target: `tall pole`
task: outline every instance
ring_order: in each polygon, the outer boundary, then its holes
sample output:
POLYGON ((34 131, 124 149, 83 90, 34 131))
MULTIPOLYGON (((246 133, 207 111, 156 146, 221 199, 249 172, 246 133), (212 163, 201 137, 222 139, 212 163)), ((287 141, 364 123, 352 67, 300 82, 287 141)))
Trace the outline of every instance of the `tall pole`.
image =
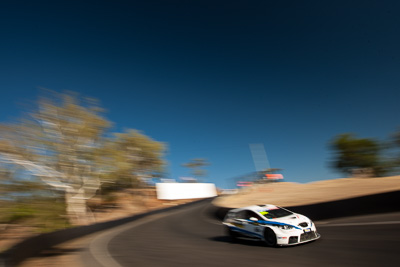
POLYGON ((265 149, 263 144, 249 144, 250 149, 255 167, 256 171, 258 172, 270 169, 270 166, 265 149))

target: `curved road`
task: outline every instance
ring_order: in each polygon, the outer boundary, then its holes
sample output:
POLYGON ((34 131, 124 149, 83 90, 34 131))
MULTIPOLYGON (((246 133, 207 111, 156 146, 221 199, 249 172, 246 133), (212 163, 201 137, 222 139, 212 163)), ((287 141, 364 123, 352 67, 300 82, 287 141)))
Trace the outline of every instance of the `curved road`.
POLYGON ((207 200, 174 212, 162 215, 155 219, 150 218, 142 222, 134 222, 117 231, 97 239, 91 245, 91 251, 97 251, 96 261, 107 267, 128 266, 234 266, 369 266, 400 266, 400 213, 377 215, 338 219, 327 222, 316 222, 318 232, 322 235, 321 239, 313 242, 291 247, 272 248, 264 246, 261 242, 246 240, 232 243, 225 234, 223 226, 217 221, 206 214, 211 201, 207 200), (106 259, 110 254, 112 259, 106 259))

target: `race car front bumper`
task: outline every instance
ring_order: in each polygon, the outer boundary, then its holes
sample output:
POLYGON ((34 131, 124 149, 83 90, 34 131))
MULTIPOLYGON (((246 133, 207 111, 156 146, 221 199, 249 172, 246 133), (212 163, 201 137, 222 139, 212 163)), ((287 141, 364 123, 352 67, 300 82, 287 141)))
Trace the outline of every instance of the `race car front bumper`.
POLYGON ((294 245, 308 242, 319 239, 321 237, 320 234, 315 231, 311 231, 309 232, 305 232, 298 235, 282 236, 277 236, 277 245, 284 246, 290 245, 294 245))

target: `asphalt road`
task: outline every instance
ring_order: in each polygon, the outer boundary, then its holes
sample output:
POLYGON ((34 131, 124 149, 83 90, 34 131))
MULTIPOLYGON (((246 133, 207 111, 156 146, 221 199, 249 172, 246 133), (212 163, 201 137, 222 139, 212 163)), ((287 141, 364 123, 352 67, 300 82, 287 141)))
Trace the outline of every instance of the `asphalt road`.
MULTIPOLYGON (((127 225, 123 228, 94 240, 91 245, 92 257, 96 259, 98 264, 109 267, 126 266, 250 266, 394 266, 400 266, 400 213, 396 213, 344 218, 322 222, 316 222, 318 232, 323 236, 316 241, 297 246, 273 248, 267 247, 261 242, 246 240, 232 243, 225 234, 224 227, 218 221, 207 215, 206 211, 211 201, 206 201, 171 213, 162 215, 157 218, 150 218, 144 221, 127 225)), ((89 265, 94 266, 92 261, 89 265)))

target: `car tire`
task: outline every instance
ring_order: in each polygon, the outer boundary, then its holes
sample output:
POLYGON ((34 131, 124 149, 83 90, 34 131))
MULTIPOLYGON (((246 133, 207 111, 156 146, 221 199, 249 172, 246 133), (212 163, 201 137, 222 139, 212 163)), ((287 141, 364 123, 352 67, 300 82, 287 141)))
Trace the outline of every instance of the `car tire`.
POLYGON ((232 242, 236 241, 237 240, 237 236, 238 236, 236 232, 231 230, 230 227, 226 227, 226 230, 229 237, 232 242))
POLYGON ((266 228, 264 232, 264 241, 267 246, 271 247, 275 247, 277 244, 277 239, 275 234, 273 230, 269 228, 266 228))

